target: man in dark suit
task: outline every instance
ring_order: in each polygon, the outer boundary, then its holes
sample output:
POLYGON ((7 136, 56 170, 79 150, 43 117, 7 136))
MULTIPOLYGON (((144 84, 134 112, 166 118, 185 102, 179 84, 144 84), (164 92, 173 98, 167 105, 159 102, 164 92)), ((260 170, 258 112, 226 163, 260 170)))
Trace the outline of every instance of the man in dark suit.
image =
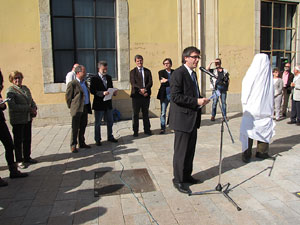
MULTIPOLYGON (((95 137, 96 145, 101 147, 101 121, 104 115, 106 117, 107 127, 107 137, 108 141, 113 142, 118 142, 112 134, 113 119, 112 108, 112 100, 103 101, 104 97, 109 94, 108 89, 113 87, 112 77, 109 75, 107 73, 108 66, 106 61, 100 61, 98 64, 98 76, 92 77, 91 81, 90 90, 94 97, 92 109, 94 110, 95 118, 95 137)), ((117 92, 115 90, 114 94, 115 96, 117 92)))
POLYGON ((131 93, 133 112, 133 129, 134 133, 133 136, 136 137, 138 136, 139 124, 139 113, 141 109, 142 111, 143 119, 144 133, 148 135, 152 135, 150 128, 151 127, 149 117, 149 108, 150 102, 151 88, 153 84, 151 71, 143 66, 143 57, 140 55, 136 55, 134 59, 137 66, 133 69, 130 72, 131 93))
POLYGON ((192 70, 197 67, 200 57, 200 50, 195 47, 187 47, 182 54, 182 66, 178 68, 172 73, 170 86, 171 88, 171 97, 169 121, 170 128, 175 131, 173 166, 173 173, 174 177, 173 182, 175 188, 179 191, 185 193, 190 193, 187 183, 194 184, 200 182, 191 176, 193 167, 193 161, 197 137, 197 130, 200 126, 201 118, 201 108, 199 107, 206 105, 210 100, 202 97, 201 98, 196 73, 192 70))
POLYGON ((76 147, 77 143, 77 139, 78 137, 79 147, 82 148, 90 148, 90 146, 85 143, 84 135, 88 120, 88 113, 92 114, 91 109, 89 91, 87 83, 84 79, 86 75, 86 71, 84 66, 80 65, 75 68, 76 78, 70 82, 68 84, 66 92, 66 100, 68 108, 70 108, 70 112, 72 117, 72 125, 71 148, 71 153, 77 153, 78 151, 76 147))

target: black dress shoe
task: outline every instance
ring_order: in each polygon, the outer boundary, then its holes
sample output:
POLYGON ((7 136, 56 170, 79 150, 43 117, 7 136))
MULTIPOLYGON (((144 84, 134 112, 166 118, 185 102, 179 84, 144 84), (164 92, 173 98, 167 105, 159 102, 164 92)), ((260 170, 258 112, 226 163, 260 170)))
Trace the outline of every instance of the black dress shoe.
POLYGON ((28 176, 28 174, 26 173, 21 173, 20 171, 16 170, 17 171, 10 172, 10 177, 11 179, 18 178, 23 178, 28 176))
POLYGON ((8 183, 5 181, 0 177, 0 187, 8 186, 8 183))
POLYGON ((144 134, 149 135, 149 136, 152 135, 152 131, 150 129, 149 131, 145 131, 144 134))
POLYGON ((134 132, 133 136, 136 137, 138 137, 138 132, 134 132))
POLYGON ((30 158, 26 160, 24 160, 24 163, 30 164, 34 164, 38 163, 38 161, 34 159, 30 158))
POLYGON ((80 145, 79 144, 79 148, 90 148, 92 147, 84 143, 80 145))
POLYGON ((165 130, 161 130, 160 133, 161 134, 165 134, 165 130))
POLYGON ((243 153, 242 156, 242 161, 246 163, 249 163, 251 159, 251 158, 247 156, 243 153))
POLYGON ((265 159, 271 158, 272 157, 267 154, 269 153, 264 153, 256 152, 256 155, 254 155, 258 158, 265 159))
POLYGON ((252 153, 251 149, 249 149, 245 150, 242 154, 242 161, 246 163, 249 163, 251 159, 252 153))
POLYGON ((296 121, 290 121, 288 122, 286 123, 288 124, 296 124, 296 121))
POLYGON ((187 194, 191 193, 191 190, 183 183, 179 183, 173 182, 174 187, 175 187, 179 192, 187 194))
POLYGON ((249 163, 251 159, 251 155, 248 154, 247 151, 244 151, 242 154, 242 161, 246 163, 249 163))
POLYGON ((77 150, 76 146, 72 146, 71 148, 71 152, 74 153, 78 153, 78 148, 77 150))
POLYGON ((101 141, 96 141, 96 146, 101 146, 102 145, 101 141))
POLYGON ((107 140, 110 142, 117 143, 118 141, 118 140, 114 138, 111 138, 107 140))
POLYGON ((200 179, 196 179, 192 177, 189 178, 184 180, 185 183, 194 184, 202 183, 202 182, 200 179))

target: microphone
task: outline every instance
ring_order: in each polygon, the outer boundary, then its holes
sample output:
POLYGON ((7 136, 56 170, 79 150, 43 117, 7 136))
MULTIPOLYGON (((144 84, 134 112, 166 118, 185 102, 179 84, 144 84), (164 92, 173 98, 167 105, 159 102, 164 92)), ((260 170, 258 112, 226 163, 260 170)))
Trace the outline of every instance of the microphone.
POLYGON ((205 73, 214 78, 217 79, 217 78, 214 74, 207 70, 203 67, 200 67, 200 70, 205 73))

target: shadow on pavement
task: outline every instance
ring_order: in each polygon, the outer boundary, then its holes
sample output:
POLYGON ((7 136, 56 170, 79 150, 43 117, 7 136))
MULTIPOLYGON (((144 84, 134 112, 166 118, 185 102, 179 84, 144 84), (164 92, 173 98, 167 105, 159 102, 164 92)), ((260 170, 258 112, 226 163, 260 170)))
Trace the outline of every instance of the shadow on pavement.
POLYGON ((119 155, 132 153, 137 151, 137 149, 128 149, 124 146, 119 146, 115 144, 104 146, 87 149, 80 149, 78 153, 60 153, 41 156, 36 158, 40 163, 30 166, 28 170, 29 176, 28 178, 9 180, 9 186, 1 188, 0 197, 0 223, 4 223, 12 217, 17 217, 24 216, 24 223, 35 224, 42 221, 46 223, 55 224, 55 219, 68 217, 74 224, 84 224, 96 220, 107 212, 107 209, 98 205, 98 201, 101 197, 94 197, 94 189, 89 188, 94 186, 94 178, 95 172, 101 171, 108 172, 113 170, 113 167, 108 166, 104 167, 100 167, 99 163, 107 163, 114 162, 120 159, 119 155), (36 213, 27 213, 33 210, 38 210, 39 207, 46 207, 49 209, 44 211, 40 216, 36 213), (42 166, 41 163, 46 163, 48 166, 42 166), (23 202, 28 203, 22 206, 23 202), (22 209, 17 210, 18 206, 22 209))
MULTIPOLYGON (((279 153, 291 150, 294 146, 300 143, 300 135, 292 135, 292 136, 281 138, 274 141, 274 142, 270 144, 270 148, 269 153, 272 156, 279 154, 279 153)), ((222 167, 222 173, 224 173, 233 169, 237 169, 247 164, 242 161, 242 153, 238 153, 238 154, 223 158, 222 167)), ((208 180, 215 177, 219 175, 219 165, 210 168, 203 171, 197 173, 193 175, 196 178, 203 180, 208 180)), ((260 161, 262 160, 258 159, 252 157, 250 161, 260 161)), ((257 148, 253 148, 252 154, 252 156, 256 149, 257 148)))

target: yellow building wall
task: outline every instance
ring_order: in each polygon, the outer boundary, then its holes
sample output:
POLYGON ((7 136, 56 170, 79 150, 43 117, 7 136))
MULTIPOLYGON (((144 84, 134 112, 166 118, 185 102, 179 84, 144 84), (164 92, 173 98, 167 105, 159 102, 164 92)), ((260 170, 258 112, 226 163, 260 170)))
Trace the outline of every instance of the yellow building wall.
POLYGON ((17 70, 21 71, 24 76, 23 84, 29 87, 32 93, 34 100, 39 104, 51 104, 64 103, 64 93, 52 94, 45 94, 43 89, 44 85, 42 74, 42 69, 40 41, 39 6, 38 0, 0 0, 0 25, 1 29, 0 40, 0 65, 5 81, 4 85, 5 85, 4 89, 8 88, 11 85, 8 80, 8 75, 10 71, 17 70))
POLYGON ((162 62, 167 57, 171 58, 173 62, 173 68, 179 67, 178 56, 178 23, 177 4, 177 0, 153 0, 149 1, 133 0, 128 0, 129 7, 130 51, 130 69, 136 66, 134 60, 134 56, 138 54, 142 55, 144 59, 144 66, 151 70, 153 79, 152 98, 156 98, 157 92, 160 85, 158 78, 158 71, 164 68, 162 62))
POLYGON ((252 61, 254 54, 255 44, 254 39, 255 41, 255 1, 251 0, 235 1, 237 0, 219 0, 219 53, 224 68, 228 69, 230 76, 230 82, 229 93, 240 93, 242 80, 246 72, 252 61))
MULTIPOLYGON (((24 76, 23 84, 29 87, 37 104, 65 104, 64 93, 56 93, 44 94, 44 83, 42 73, 42 61, 40 42, 39 0, 0 0, 0 25, 1 29, 0 38, 0 67, 4 76, 5 82, 5 90, 11 85, 8 81, 8 73, 13 70, 18 70, 22 72, 24 76)), ((144 59, 144 66, 148 68, 152 71, 154 84, 152 97, 156 97, 157 91, 160 85, 158 79, 157 72, 163 68, 162 60, 167 57, 172 58, 174 66, 178 66, 178 33, 177 10, 177 0, 154 0, 148 1, 132 0, 128 0, 129 9, 130 65, 131 70, 135 66, 134 59, 134 55, 139 54, 143 55, 144 59)), ((130 90, 119 91, 119 96, 115 99, 124 99, 129 98, 130 90)))

